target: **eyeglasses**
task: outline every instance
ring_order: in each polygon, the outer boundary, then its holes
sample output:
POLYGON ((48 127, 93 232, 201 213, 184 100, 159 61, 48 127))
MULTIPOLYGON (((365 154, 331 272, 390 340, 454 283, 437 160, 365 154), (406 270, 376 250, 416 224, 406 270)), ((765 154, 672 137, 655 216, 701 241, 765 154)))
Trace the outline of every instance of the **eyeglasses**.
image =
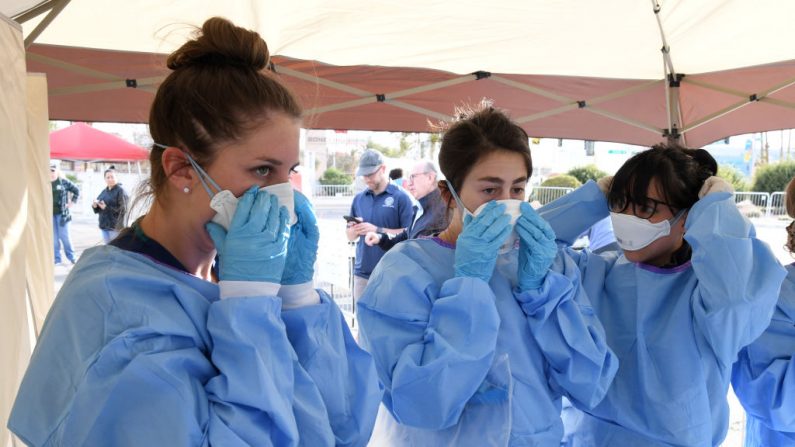
POLYGON ((417 176, 423 175, 430 174, 430 172, 423 172, 421 173, 416 173, 412 174, 409 176, 409 180, 413 182, 417 176))
POLYGON ((645 199, 648 201, 645 204, 637 203, 626 198, 611 203, 610 210, 616 213, 622 213, 631 207, 633 215, 643 219, 647 219, 653 216, 657 211, 658 206, 662 205, 668 207, 671 212, 675 214, 675 207, 665 202, 650 198, 645 199))

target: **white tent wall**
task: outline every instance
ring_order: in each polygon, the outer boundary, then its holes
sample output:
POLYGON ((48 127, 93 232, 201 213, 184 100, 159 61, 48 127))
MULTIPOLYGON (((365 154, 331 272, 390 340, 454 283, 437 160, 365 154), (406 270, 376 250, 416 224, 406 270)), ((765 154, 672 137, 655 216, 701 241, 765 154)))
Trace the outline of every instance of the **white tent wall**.
POLYGON ((10 433, 5 426, 23 372, 30 352, 26 305, 25 231, 28 212, 27 204, 26 157, 27 134, 26 113, 26 83, 25 58, 21 28, 4 16, 0 15, 0 71, 0 190, 4 191, 0 197, 0 296, 0 364, 2 368, 0 375, 0 447, 11 443, 10 433))
POLYGON ((54 291, 52 280, 54 276, 53 259, 53 236, 51 212, 52 208, 52 196, 49 175, 49 132, 47 78, 42 74, 27 74, 27 148, 26 157, 27 161, 26 174, 28 212, 25 227, 27 293, 32 307, 34 329, 36 336, 40 333, 44 320, 54 298, 54 291))

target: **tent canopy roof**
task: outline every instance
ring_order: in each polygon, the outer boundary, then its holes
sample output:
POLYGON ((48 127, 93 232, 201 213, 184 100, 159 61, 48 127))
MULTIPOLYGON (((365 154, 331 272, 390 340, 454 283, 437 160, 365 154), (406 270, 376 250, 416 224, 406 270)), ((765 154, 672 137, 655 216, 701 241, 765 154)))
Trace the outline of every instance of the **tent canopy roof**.
MULTIPOLYGON (((299 2, 279 0, 187 1, 130 0, 122 3, 99 0, 70 1, 36 41, 49 44, 29 48, 28 70, 48 73, 51 118, 99 121, 145 121, 152 95, 166 73, 163 55, 185 42, 189 34, 208 17, 219 15, 260 32, 269 44, 278 75, 299 95, 306 110, 305 127, 375 130, 428 131, 428 123, 449 118, 455 106, 491 98, 534 136, 616 141, 647 145, 662 141, 666 135, 684 135, 684 143, 696 147, 730 135, 795 126, 795 46, 795 28, 788 23, 795 14, 795 2, 771 0, 622 0, 586 1, 504 0, 493 4, 412 0, 401 2, 364 2, 360 0, 310 0, 299 2)), ((36 37, 37 20, 24 21, 26 33, 36 37)), ((65 0, 44 0, 62 5, 65 0)))
MULTIPOLYGON (((656 17, 664 30, 676 73, 693 74, 745 67, 793 59, 795 2, 775 0, 744 1, 740 0, 612 0, 590 1, 506 0, 491 3, 408 0, 397 2, 364 2, 360 0, 236 0, 224 2, 213 0, 168 1, 142 0, 111 2, 104 0, 83 0, 70 2, 36 41, 49 44, 153 53, 169 53, 184 42, 194 26, 200 26, 209 16, 224 16, 241 26, 258 30, 274 54, 338 65, 366 65, 432 68, 460 74, 482 70, 500 73, 643 79, 661 78, 663 42, 656 17)), ((37 21, 25 22, 26 34, 36 25, 37 21)), ((13 11, 22 0, 12 0, 7 10, 13 11)), ((27 0, 29 5, 43 2, 27 0)))
POLYGON ((51 132, 49 138, 51 159, 80 160, 134 161, 147 159, 149 154, 147 150, 113 135, 94 128, 84 123, 77 123, 65 128, 51 132))

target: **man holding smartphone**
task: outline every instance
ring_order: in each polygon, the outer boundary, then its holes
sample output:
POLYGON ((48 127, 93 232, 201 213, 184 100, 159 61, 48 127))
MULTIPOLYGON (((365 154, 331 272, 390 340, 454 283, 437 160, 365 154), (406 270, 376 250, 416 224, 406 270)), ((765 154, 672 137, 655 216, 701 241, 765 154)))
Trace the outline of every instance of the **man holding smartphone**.
POLYGON ((355 220, 348 220, 346 232, 349 241, 358 240, 354 270, 353 296, 355 301, 361 296, 371 273, 386 251, 378 246, 368 246, 363 239, 368 232, 376 232, 396 235, 401 233, 412 224, 414 211, 411 199, 407 193, 389 181, 382 154, 369 148, 362 154, 356 174, 362 176, 367 188, 354 197, 351 207, 350 216, 355 220))

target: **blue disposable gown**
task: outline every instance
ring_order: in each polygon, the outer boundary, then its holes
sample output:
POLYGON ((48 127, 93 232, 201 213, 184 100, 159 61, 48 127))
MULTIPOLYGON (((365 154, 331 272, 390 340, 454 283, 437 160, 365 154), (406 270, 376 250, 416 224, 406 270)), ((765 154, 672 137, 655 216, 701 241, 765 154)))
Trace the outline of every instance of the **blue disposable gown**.
POLYGON ((778 302, 769 327, 759 338, 741 351, 732 373, 732 384, 736 394, 747 412, 745 447, 774 447, 795 446, 795 263, 786 267, 788 274, 782 286, 778 302))
MULTIPOLYGON (((568 442, 573 446, 717 446, 724 438, 728 428, 728 407, 726 399, 732 365, 740 349, 758 337, 768 325, 785 272, 767 245, 756 238, 753 226, 739 214, 730 193, 713 193, 700 200, 690 209, 685 226, 685 238, 692 248, 692 260, 676 268, 662 269, 629 261, 619 252, 594 253, 570 251, 582 271, 582 283, 606 332, 608 344, 618 357, 621 367, 606 397, 592 410, 571 403, 580 410, 569 411, 564 418, 568 442)), ((594 182, 589 183, 538 211, 550 222, 561 243, 570 243, 589 226, 608 215, 606 199, 594 182)))
POLYGON ((562 434, 560 415, 561 396, 565 395, 585 407, 593 406, 602 399, 617 369, 615 357, 606 345, 603 331, 580 285, 579 270, 565 254, 559 254, 540 289, 519 293, 516 288, 518 249, 500 257, 489 284, 478 278, 454 277, 454 249, 438 239, 417 239, 399 244, 387 253, 376 268, 357 307, 360 329, 360 341, 373 355, 380 379, 385 386, 384 404, 386 416, 394 422, 391 430, 381 431, 378 423, 373 434, 374 445, 452 445, 461 446, 512 445, 559 446, 562 434))
POLYGON ((322 291, 320 304, 282 311, 280 298, 260 296, 219 300, 219 286, 153 261, 145 256, 105 245, 87 251, 65 282, 50 312, 24 378, 9 421, 9 428, 31 446, 56 446, 108 445, 119 446, 291 446, 366 445, 382 394, 371 357, 355 344, 336 305, 322 291))

